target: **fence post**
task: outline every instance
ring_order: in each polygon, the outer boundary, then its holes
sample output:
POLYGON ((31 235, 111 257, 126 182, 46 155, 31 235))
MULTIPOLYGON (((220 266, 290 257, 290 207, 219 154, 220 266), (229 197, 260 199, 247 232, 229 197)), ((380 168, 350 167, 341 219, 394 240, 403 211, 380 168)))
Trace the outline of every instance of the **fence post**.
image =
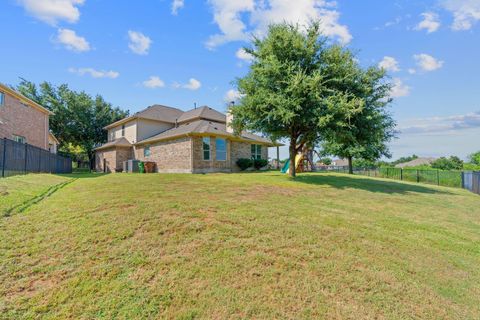
POLYGON ((24 156, 25 154, 24 168, 24 172, 26 175, 27 171, 27 158, 28 160, 27 153, 28 145, 29 144, 25 143, 25 151, 24 156))
POLYGON ((465 189, 465 174, 462 170, 461 175, 461 183, 462 189, 465 189))
POLYGON ((3 159, 2 164, 3 164, 2 169, 2 177, 5 177, 6 158, 6 146, 7 148, 6 143, 7 139, 6 136, 3 140, 3 157, 2 155, 3 159))
POLYGON ((416 172, 417 178, 417 183, 421 182, 420 181, 419 171, 417 168, 416 172))
POLYGON ((399 180, 403 181, 403 168, 400 168, 400 177, 401 179, 399 180))
POLYGON ((437 184, 439 187, 440 184, 439 171, 437 168, 437 184))

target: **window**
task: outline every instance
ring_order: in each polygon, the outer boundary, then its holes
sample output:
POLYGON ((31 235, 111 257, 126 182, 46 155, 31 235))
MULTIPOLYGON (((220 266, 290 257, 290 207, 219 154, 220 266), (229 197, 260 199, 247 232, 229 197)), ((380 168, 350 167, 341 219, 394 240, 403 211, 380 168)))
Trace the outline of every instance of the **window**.
POLYGON ((225 139, 217 138, 216 141, 216 160, 219 161, 226 161, 226 157, 227 151, 226 141, 225 139))
POLYGON ((209 137, 205 137, 202 139, 203 149, 203 160, 210 160, 210 139, 209 137))
POLYGON ((22 136, 13 135, 13 140, 19 143, 21 143, 25 144, 26 142, 26 138, 22 136))
POLYGON ((151 154, 150 146, 148 145, 144 147, 144 157, 149 157, 151 154))
POLYGON ((122 137, 125 137, 125 125, 122 125, 122 129, 121 134, 122 137))
POLYGON ((262 159, 261 152, 261 145, 251 145, 251 155, 252 159, 262 159))
POLYGON ((4 106, 4 93, 2 92, 0 92, 0 106, 4 106))

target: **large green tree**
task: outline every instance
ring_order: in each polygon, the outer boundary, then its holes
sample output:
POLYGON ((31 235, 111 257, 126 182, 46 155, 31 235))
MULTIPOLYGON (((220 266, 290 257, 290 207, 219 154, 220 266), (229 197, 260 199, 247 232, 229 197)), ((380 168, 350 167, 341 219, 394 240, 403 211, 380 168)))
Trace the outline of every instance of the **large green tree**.
POLYGON ((469 159, 472 164, 479 165, 480 167, 480 151, 474 153, 470 155, 469 154, 469 159))
POLYGON ((263 133, 276 140, 286 138, 290 141, 289 151, 291 164, 290 175, 295 177, 295 157, 298 152, 318 139, 320 122, 323 116, 326 102, 324 101, 331 93, 326 75, 322 73, 325 52, 330 49, 326 39, 322 37, 318 23, 313 23, 304 31, 299 26, 284 23, 270 26, 267 35, 263 38, 254 38, 251 48, 244 49, 254 57, 249 73, 244 77, 237 80, 237 87, 242 97, 239 104, 231 108, 234 119, 234 127, 236 131, 244 128, 263 133))
POLYGON ((395 136, 395 128, 396 124, 388 110, 390 100, 391 84, 387 81, 385 71, 376 67, 371 67, 365 70, 359 66, 351 52, 337 47, 328 52, 327 60, 333 60, 326 65, 336 68, 329 74, 337 74, 336 78, 331 81, 336 93, 328 106, 327 116, 328 120, 322 133, 322 148, 326 153, 348 159, 349 173, 353 173, 353 158, 359 158, 373 162, 383 156, 390 157, 388 144, 395 136), (343 63, 335 62, 341 60, 345 61, 343 63))
MULTIPOLYGON (((93 97, 84 92, 77 92, 72 90, 65 84, 58 86, 54 86, 48 82, 44 82, 37 86, 33 83, 22 78, 20 84, 15 88, 24 95, 45 107, 54 113, 50 120, 50 129, 60 142, 62 146, 71 147, 79 146, 84 150, 91 164, 94 158, 94 147, 107 141, 107 134, 103 128, 109 124, 127 116, 128 112, 114 107, 103 99, 100 95, 93 97)), ((68 153, 67 149, 60 149, 68 153)))

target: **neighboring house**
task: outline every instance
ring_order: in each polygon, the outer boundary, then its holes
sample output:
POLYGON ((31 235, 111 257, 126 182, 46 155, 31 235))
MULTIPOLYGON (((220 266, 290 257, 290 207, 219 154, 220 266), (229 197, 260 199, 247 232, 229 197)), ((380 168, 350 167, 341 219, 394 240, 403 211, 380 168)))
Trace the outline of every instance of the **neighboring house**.
POLYGON ((96 148, 96 170, 102 172, 110 172, 121 171, 124 161, 132 159, 155 162, 157 172, 186 173, 227 172, 238 171, 236 161, 241 158, 268 159, 268 147, 276 146, 271 140, 243 131, 241 135, 234 135, 231 127, 226 125, 231 119, 224 114, 206 106, 185 112, 175 108, 159 105, 154 105, 131 116, 111 124, 105 128, 108 132, 108 143, 96 148))
POLYGON ((7 138, 22 143, 26 143, 49 151, 49 116, 53 114, 45 108, 10 88, 0 83, 0 138, 7 138))
POLYGON ((59 144, 59 142, 54 135, 50 132, 49 133, 48 138, 48 142, 49 146, 48 149, 51 153, 55 154, 57 153, 57 149, 59 144))
POLYGON ((394 167, 399 168, 414 167, 416 166, 429 165, 436 160, 436 158, 426 157, 422 158, 419 158, 412 160, 408 162, 398 164, 394 167))
POLYGON ((333 162, 329 165, 331 166, 344 167, 349 165, 348 163, 348 159, 336 159, 331 161, 333 162))

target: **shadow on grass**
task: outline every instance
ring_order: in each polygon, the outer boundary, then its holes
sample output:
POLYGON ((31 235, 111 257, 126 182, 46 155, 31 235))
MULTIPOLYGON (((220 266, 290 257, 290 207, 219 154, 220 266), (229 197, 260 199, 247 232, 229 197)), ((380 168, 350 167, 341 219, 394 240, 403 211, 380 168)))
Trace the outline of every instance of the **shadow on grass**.
POLYGON ((75 178, 79 179, 86 178, 95 178, 103 176, 108 175, 107 173, 86 172, 84 173, 78 173, 60 174, 55 174, 55 175, 63 177, 75 178))
POLYGON ((371 178, 365 178, 357 176, 352 176, 354 177, 347 176, 324 174, 303 174, 295 178, 296 182, 315 185, 327 185, 339 189, 352 188, 371 192, 393 194, 405 194, 414 192, 418 193, 435 194, 453 194, 449 192, 420 185, 415 185, 393 181, 394 180, 388 181, 371 178))

